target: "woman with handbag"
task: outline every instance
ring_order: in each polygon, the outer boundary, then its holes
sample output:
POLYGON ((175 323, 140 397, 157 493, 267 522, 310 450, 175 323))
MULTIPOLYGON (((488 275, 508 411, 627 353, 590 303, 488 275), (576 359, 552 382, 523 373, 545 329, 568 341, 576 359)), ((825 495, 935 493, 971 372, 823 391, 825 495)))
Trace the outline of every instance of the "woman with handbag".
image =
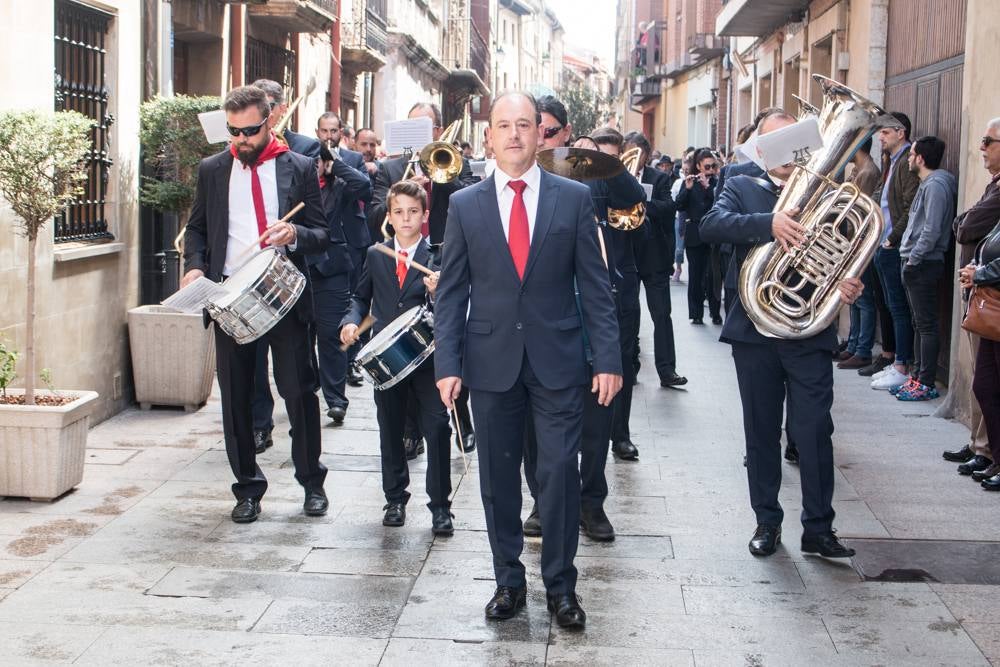
MULTIPOLYGON (((1000 224, 977 246, 974 261, 959 270, 959 281, 962 287, 971 290, 968 310, 962 326, 981 337, 976 359, 973 381, 973 392, 981 408, 994 462, 1000 461, 1000 288, 1000 224)), ((984 489, 1000 491, 1000 470, 993 475, 984 479, 980 482, 984 489)))

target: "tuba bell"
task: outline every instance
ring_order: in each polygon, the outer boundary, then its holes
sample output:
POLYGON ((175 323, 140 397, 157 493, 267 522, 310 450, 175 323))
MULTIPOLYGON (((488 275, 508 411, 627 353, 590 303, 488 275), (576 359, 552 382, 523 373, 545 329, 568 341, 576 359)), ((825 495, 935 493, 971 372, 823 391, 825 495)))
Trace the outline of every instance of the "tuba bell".
POLYGON ((880 206, 851 183, 838 184, 836 180, 860 146, 873 133, 877 117, 885 113, 883 109, 845 86, 820 75, 812 75, 824 90, 824 102, 818 118, 824 146, 813 152, 806 163, 796 166, 777 201, 774 211, 796 207, 800 209, 799 221, 806 231, 804 244, 787 252, 776 241, 754 248, 743 263, 738 282, 739 295, 748 316, 762 335, 783 339, 800 339, 814 336, 827 328, 842 306, 837 285, 842 279, 860 276, 871 260, 881 240, 883 219, 880 206))
MULTIPOLYGON (((644 202, 640 202, 628 208, 608 210, 608 225, 615 229, 623 231, 631 231, 641 226, 645 220, 646 207, 644 202)), ((621 155, 620 159, 628 172, 634 176, 637 180, 641 180, 641 167, 642 149, 637 146, 634 146, 621 155)))

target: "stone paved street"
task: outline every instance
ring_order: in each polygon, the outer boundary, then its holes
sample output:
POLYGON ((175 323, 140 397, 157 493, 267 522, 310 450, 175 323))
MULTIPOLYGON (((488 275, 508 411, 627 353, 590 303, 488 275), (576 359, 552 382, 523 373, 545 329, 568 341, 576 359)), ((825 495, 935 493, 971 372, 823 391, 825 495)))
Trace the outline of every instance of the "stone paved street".
MULTIPOLYGON (((76 491, 49 505, 9 498, 0 503, 0 664, 102 664, 493 665, 981 665, 1000 658, 1000 623, 990 611, 997 592, 993 586, 863 582, 852 566, 805 557, 798 551, 800 498, 797 469, 786 463, 784 545, 771 559, 755 560, 745 547, 755 525, 747 497, 739 403, 729 348, 717 342, 718 326, 692 327, 685 318, 684 287, 673 287, 680 372, 692 380, 683 391, 661 389, 655 379, 649 320, 643 323, 643 365, 632 415, 633 438, 642 453, 638 463, 608 462, 611 495, 606 508, 620 536, 610 545, 580 540, 578 589, 589 617, 584 634, 566 634, 550 623, 538 568, 540 541, 527 540, 528 612, 503 624, 486 624, 482 610, 494 587, 475 459, 452 461, 457 533, 450 539, 432 539, 423 493, 424 456, 413 465, 414 493, 405 528, 383 528, 377 434, 370 388, 356 390, 343 428, 324 427, 324 460, 331 470, 326 486, 332 504, 328 516, 313 520, 301 514, 302 493, 292 477, 286 416, 279 409, 274 448, 261 457, 271 485, 260 522, 236 526, 227 517, 233 505, 217 396, 195 415, 167 409, 130 410, 91 430, 85 481, 76 491)), ((940 459, 941 449, 961 447, 969 433, 962 425, 930 417, 937 403, 900 404, 850 371, 836 371, 835 444, 838 469, 835 502, 840 537, 989 540, 998 535, 1000 497, 985 493, 940 459)))

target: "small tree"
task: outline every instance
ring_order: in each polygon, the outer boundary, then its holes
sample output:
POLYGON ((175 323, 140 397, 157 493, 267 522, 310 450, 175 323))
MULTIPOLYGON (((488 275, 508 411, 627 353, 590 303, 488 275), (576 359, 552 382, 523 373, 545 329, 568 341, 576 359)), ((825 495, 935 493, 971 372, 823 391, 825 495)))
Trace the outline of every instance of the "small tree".
POLYGON ((194 199, 198 165, 201 159, 222 150, 222 143, 211 144, 207 142, 198 118, 198 113, 220 109, 222 101, 218 96, 194 97, 179 95, 171 98, 157 97, 142 104, 140 110, 140 139, 145 161, 156 169, 156 175, 144 178, 140 196, 142 203, 160 211, 177 213, 184 219, 194 199))
POLYGON ((559 98, 567 108, 568 121, 572 126, 573 134, 577 136, 588 134, 601 125, 606 117, 606 109, 608 101, 598 95, 588 86, 577 83, 564 86, 558 93, 559 98))
POLYGON ((35 382, 34 335, 36 250, 38 234, 48 220, 62 211, 83 192, 82 184, 87 178, 85 158, 92 149, 92 120, 77 112, 6 111, 0 114, 0 192, 21 221, 19 230, 28 240, 26 295, 26 340, 24 353, 25 367, 25 405, 34 405, 35 382))

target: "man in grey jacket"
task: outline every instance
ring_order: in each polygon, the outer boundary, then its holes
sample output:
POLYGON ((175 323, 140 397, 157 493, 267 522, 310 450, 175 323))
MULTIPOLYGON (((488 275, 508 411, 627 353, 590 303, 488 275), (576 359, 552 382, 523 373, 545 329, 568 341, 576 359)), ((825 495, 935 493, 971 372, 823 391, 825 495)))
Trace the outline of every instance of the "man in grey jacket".
POLYGON ((909 169, 919 177, 920 183, 909 212, 908 223, 900 245, 902 268, 902 280, 913 317, 916 333, 914 347, 916 365, 915 375, 909 378, 896 394, 897 399, 905 401, 928 400, 939 397, 935 385, 937 362, 940 346, 938 312, 939 283, 944 273, 944 263, 956 207, 957 185, 955 177, 939 167, 945 151, 945 143, 937 137, 925 136, 913 143, 908 159, 909 169))

